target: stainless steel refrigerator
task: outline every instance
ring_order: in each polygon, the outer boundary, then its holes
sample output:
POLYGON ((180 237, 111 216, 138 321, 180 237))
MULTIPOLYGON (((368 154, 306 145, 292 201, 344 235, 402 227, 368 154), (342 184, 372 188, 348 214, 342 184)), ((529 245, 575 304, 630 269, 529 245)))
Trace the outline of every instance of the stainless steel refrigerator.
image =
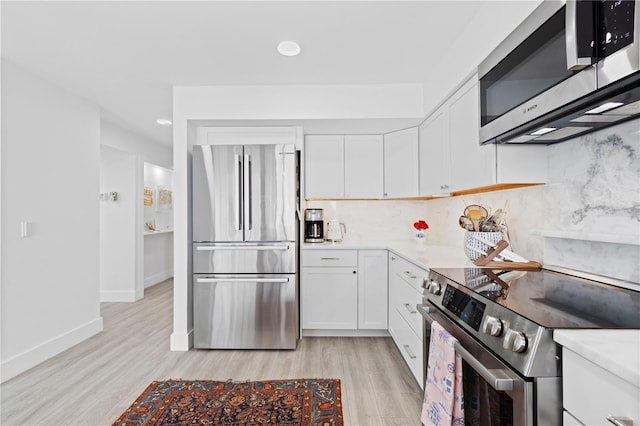
POLYGON ((245 349, 296 349, 299 333, 298 272, 298 250, 299 218, 297 214, 298 192, 298 155, 293 144, 272 145, 197 145, 193 147, 192 188, 193 235, 193 286, 194 348, 245 349))

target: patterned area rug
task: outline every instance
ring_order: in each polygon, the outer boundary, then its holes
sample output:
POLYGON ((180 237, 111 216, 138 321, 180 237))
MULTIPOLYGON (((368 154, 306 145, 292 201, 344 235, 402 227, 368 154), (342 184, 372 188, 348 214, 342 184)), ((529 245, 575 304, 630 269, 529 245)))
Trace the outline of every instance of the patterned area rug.
POLYGON ((146 425, 272 425, 334 425, 339 426, 343 425, 340 379, 299 379, 297 380, 277 380, 250 382, 189 381, 175 380, 153 382, 122 415, 114 424, 119 426, 146 425))

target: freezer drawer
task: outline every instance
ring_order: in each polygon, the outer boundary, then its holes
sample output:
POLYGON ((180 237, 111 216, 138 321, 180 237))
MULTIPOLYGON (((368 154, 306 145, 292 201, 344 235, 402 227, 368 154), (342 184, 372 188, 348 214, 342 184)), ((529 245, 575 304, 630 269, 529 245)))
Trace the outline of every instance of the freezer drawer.
POLYGON ((193 273, 237 274, 241 273, 256 274, 267 273, 288 274, 296 272, 297 267, 296 244, 292 242, 263 242, 259 243, 193 243, 193 273))
POLYGON ((279 275, 257 275, 251 276, 194 274, 194 347, 216 349, 296 349, 299 330, 299 323, 297 278, 295 274, 279 275))

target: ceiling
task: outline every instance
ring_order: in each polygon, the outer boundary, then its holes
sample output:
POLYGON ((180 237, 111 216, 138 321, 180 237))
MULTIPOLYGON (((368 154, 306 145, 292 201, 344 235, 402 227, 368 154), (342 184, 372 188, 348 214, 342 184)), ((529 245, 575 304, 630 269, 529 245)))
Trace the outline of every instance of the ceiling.
MULTIPOLYGON (((1 1, 2 58, 99 105, 106 119, 159 143, 171 146, 172 128, 156 125, 156 118, 172 118, 172 86, 243 85, 387 84, 424 83, 435 66, 444 66, 436 59, 445 57, 449 48, 477 16, 485 1, 444 1, 226 1, 82 1, 62 2, 1 1), (302 53, 296 57, 283 57, 276 52, 276 45, 283 40, 295 40, 301 45, 302 53)), ((318 122, 328 128, 336 123, 318 122)))

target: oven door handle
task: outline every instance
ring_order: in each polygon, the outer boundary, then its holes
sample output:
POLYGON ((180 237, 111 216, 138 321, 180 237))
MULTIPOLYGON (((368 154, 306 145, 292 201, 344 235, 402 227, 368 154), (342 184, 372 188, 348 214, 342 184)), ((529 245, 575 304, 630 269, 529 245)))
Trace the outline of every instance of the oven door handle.
POLYGON ((457 341, 454 345, 455 351, 460 354, 463 359, 492 387, 496 390, 501 391, 513 391, 515 380, 507 376, 504 370, 500 369, 488 369, 470 353, 459 343, 457 341))
MULTIPOLYGON (((461 344, 457 342, 453 345, 455 350, 467 363, 471 367, 491 386, 496 390, 501 391, 514 391, 516 380, 509 377, 503 369, 488 369, 461 345, 461 344)), ((433 321, 437 321, 430 314, 438 311, 433 307, 422 305, 417 305, 418 310, 424 318, 429 327, 433 321)))

